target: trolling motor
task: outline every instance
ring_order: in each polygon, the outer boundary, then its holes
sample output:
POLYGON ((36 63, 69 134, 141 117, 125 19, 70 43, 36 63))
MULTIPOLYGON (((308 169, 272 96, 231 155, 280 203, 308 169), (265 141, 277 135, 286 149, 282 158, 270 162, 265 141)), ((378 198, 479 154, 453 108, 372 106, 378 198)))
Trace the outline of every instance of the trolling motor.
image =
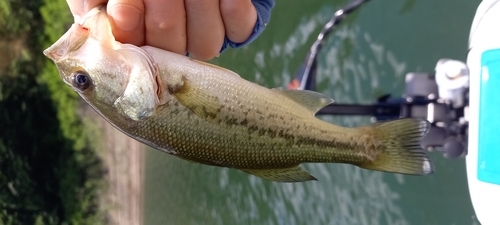
POLYGON ((431 127, 428 134, 421 141, 421 145, 430 151, 435 149, 442 151, 445 157, 454 158, 467 154, 468 126, 469 84, 469 72, 467 67, 463 62, 447 59, 440 59, 437 64, 435 73, 408 73, 406 76, 406 93, 400 98, 393 98, 389 95, 385 95, 377 99, 375 103, 371 105, 345 104, 331 104, 319 112, 319 114, 340 115, 363 115, 372 116, 374 122, 402 118, 409 118, 414 117, 427 119, 431 123, 431 127))
POLYGON ((415 117, 426 118, 432 125, 428 134, 421 141, 421 145, 429 150, 442 150, 445 157, 454 158, 467 155, 469 95, 469 71, 465 63, 458 61, 446 59, 442 59, 438 61, 434 74, 419 74, 411 73, 406 75, 406 92, 403 98, 407 101, 403 105, 400 117, 404 118, 409 117, 415 117), (422 104, 416 105, 411 103, 411 99, 420 99, 422 104))
MULTIPOLYGON (((435 73, 407 73, 406 78, 406 93, 400 98, 391 98, 390 94, 378 98, 372 105, 332 103, 321 110, 316 114, 323 115, 361 115, 372 116, 372 122, 394 119, 415 117, 427 119, 431 124, 429 132, 421 141, 421 145, 430 151, 437 150, 443 152, 444 157, 455 158, 467 155, 469 95, 469 70, 463 62, 447 59, 442 59, 437 62, 435 73)), ((316 78, 317 56, 323 45, 324 40, 336 27, 348 13, 352 12, 368 0, 357 0, 350 3, 342 9, 335 12, 333 17, 328 22, 318 36, 297 73, 294 80, 288 85, 287 89, 311 90, 316 91, 316 78)))

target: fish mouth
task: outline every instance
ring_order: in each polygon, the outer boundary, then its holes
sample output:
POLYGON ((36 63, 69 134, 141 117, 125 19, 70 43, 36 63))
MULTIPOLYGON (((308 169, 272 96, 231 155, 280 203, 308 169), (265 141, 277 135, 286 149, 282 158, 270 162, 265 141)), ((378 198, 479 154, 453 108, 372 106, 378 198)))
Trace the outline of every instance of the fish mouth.
POLYGON ((73 24, 69 30, 57 41, 50 47, 43 51, 44 55, 45 55, 56 63, 68 57, 71 52, 78 50, 81 46, 85 44, 90 35, 88 29, 78 24, 73 24))
POLYGON ((43 51, 44 55, 45 55, 56 63, 60 61, 69 55, 73 51, 77 50, 86 42, 88 38, 92 35, 90 31, 92 29, 95 36, 97 36, 99 32, 106 32, 109 26, 109 22, 105 23, 103 27, 96 27, 97 22, 101 20, 107 20, 107 16, 105 10, 105 5, 100 5, 90 10, 87 14, 86 14, 76 23, 72 24, 69 30, 50 47, 43 51))
POLYGON ((73 32, 72 29, 74 25, 72 25, 72 27, 60 38, 52 45, 50 47, 43 51, 43 54, 52 60, 57 63, 59 61, 66 55, 69 50, 71 36, 73 32))
POLYGON ((100 16, 98 15, 102 13, 106 14, 106 5, 105 7, 104 3, 93 8, 89 11, 82 17, 81 16, 80 20, 76 23, 82 26, 88 21, 90 20, 91 23, 95 23, 97 21, 91 21, 95 18, 97 18, 100 16))

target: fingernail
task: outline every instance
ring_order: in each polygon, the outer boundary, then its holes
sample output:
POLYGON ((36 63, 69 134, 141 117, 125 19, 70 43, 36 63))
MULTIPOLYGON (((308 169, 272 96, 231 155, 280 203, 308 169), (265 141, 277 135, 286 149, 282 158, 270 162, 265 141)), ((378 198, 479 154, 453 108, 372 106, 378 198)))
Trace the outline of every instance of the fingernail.
POLYGON ((108 13, 111 17, 113 20, 114 24, 117 28, 122 30, 124 31, 128 31, 136 29, 139 25, 142 19, 141 12, 140 10, 133 6, 128 4, 118 4, 107 7, 108 13))

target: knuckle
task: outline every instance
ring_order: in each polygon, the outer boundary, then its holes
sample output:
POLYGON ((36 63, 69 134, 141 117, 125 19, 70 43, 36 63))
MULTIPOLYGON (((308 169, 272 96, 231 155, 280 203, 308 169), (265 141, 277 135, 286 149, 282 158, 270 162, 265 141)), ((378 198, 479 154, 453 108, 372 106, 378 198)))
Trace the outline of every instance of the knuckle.
POLYGON ((164 18, 158 18, 152 17, 154 18, 151 18, 147 21, 146 26, 149 31, 157 33, 162 33, 172 31, 178 29, 179 23, 173 20, 169 20, 164 18))
POLYGON ((209 60, 219 55, 219 51, 214 48, 210 49, 196 49, 192 51, 194 52, 190 52, 190 55, 194 58, 195 58, 199 60, 209 60))

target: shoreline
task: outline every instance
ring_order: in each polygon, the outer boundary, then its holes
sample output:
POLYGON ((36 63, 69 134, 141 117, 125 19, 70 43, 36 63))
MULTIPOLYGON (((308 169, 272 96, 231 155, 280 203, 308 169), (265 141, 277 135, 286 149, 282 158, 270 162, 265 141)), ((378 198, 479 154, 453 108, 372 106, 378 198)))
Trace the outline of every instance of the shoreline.
POLYGON ((101 138, 103 151, 101 152, 106 170, 104 178, 105 182, 105 188, 101 197, 101 210, 103 210, 107 224, 132 225, 143 224, 143 200, 144 178, 144 160, 145 148, 143 144, 131 138, 119 131, 101 117, 97 115, 93 118, 99 118, 101 130, 103 134, 101 138))

